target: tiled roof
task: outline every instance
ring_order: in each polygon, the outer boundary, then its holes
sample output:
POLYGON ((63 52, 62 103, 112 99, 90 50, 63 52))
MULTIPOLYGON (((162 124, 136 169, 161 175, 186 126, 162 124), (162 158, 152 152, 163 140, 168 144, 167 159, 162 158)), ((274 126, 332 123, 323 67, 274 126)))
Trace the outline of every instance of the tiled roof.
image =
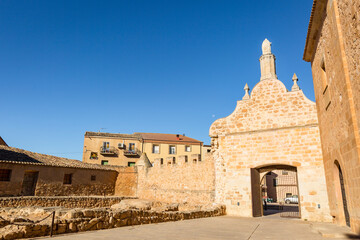
POLYGON ((153 133, 134 133, 141 135, 142 139, 146 140, 144 141, 149 141, 153 140, 156 141, 173 142, 177 142, 196 143, 203 143, 200 141, 186 136, 174 134, 153 133))
POLYGON ((86 132, 84 137, 93 137, 91 136, 100 137, 104 137, 125 138, 129 138, 147 141, 155 141, 168 142, 172 142, 195 143, 199 144, 203 142, 200 141, 186 136, 174 134, 154 133, 145 133, 123 134, 106 133, 102 132, 86 132))
POLYGON ((87 137, 97 136, 102 137, 107 137, 124 138, 131 138, 140 139, 141 137, 140 135, 136 134, 122 134, 112 133, 96 132, 86 132, 85 135, 87 137))
POLYGON ((82 168, 86 169, 109 170, 115 170, 115 168, 110 166, 102 166, 104 165, 86 163, 76 160, 58 157, 50 155, 42 154, 29 151, 21 149, 0 145, 0 163, 24 164, 39 165, 59 167, 82 168))
POLYGON ((3 145, 8 146, 4 140, 3 140, 1 136, 0 137, 0 145, 3 145))
POLYGON ((303 59, 308 62, 312 60, 311 59, 314 49, 314 47, 317 37, 317 33, 318 35, 317 29, 321 26, 322 18, 322 13, 324 9, 326 6, 327 0, 314 0, 313 3, 309 22, 306 40, 305 47, 303 55, 303 59))

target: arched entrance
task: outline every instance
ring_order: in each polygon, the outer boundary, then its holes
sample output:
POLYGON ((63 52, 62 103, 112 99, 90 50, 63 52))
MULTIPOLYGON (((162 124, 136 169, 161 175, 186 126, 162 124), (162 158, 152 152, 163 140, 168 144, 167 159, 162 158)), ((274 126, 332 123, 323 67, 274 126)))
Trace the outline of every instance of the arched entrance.
POLYGON ((262 166, 255 168, 251 168, 251 183, 252 205, 252 211, 253 217, 257 217, 277 214, 282 217, 293 217, 300 218, 300 203, 297 173, 297 168, 289 165, 275 164, 271 165, 262 166))
POLYGON ((345 187, 343 174, 339 163, 337 160, 333 163, 335 163, 336 169, 338 173, 338 177, 338 181, 335 181, 335 183, 339 181, 341 194, 341 198, 343 207, 344 216, 346 224, 346 225, 350 227, 350 217, 349 215, 347 201, 345 187))

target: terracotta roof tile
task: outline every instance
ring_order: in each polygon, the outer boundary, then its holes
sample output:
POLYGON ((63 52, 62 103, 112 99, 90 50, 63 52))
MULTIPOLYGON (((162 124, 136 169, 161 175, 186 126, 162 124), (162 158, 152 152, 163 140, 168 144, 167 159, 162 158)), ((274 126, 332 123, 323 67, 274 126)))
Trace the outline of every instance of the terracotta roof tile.
POLYGON ((86 132, 85 135, 87 137, 96 136, 103 137, 107 137, 124 138, 129 138, 140 139, 141 137, 140 135, 136 134, 122 134, 112 133, 96 132, 86 132))
POLYGON ((0 145, 3 145, 8 146, 6 142, 3 140, 1 136, 0 137, 0 145))
POLYGON ((130 138, 147 141, 156 141, 173 142, 194 143, 200 144, 202 142, 198 140, 185 136, 179 134, 177 138, 177 134, 152 133, 140 133, 128 134, 124 134, 97 132, 86 132, 84 137, 89 137, 93 136, 100 137, 104 137, 125 138, 130 138))
POLYGON ((175 134, 171 134, 155 133, 134 133, 141 135, 142 138, 146 141, 146 140, 149 141, 153 140, 156 141, 175 142, 179 142, 196 143, 202 143, 201 141, 185 136, 178 134, 180 135, 175 134), (178 136, 180 137, 177 137, 178 136))
POLYGON ((42 154, 29 151, 21 149, 0 145, 0 163, 24 164, 39 165, 59 167, 82 168, 87 169, 110 170, 115 170, 115 168, 111 166, 102 166, 104 165, 86 163, 76 160, 58 157, 50 155, 42 154))
POLYGON ((327 0, 313 0, 313 3, 311 12, 310 17, 307 34, 303 56, 303 60, 310 62, 314 50, 314 46, 316 41, 317 29, 321 26, 318 24, 313 24, 318 22, 323 17, 321 13, 326 8, 327 0))

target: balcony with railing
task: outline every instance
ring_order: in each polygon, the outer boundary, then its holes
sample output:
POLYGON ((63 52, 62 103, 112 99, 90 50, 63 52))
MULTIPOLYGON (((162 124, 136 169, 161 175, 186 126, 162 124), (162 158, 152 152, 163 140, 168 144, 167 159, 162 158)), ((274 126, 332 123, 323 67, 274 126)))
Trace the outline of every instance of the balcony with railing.
POLYGON ((114 147, 109 147, 107 148, 103 146, 100 149, 100 154, 105 155, 116 155, 118 154, 118 150, 114 147))
POLYGON ((141 153, 138 149, 133 149, 135 150, 125 150, 123 151, 124 155, 124 156, 129 157, 138 157, 142 154, 141 153))

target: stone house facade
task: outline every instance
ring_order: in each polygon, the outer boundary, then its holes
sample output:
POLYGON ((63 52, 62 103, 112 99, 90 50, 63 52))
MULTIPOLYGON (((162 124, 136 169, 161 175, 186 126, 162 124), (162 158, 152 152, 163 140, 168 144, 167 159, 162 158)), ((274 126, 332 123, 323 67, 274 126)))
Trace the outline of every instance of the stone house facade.
POLYGON ((275 64, 275 57, 271 51, 271 44, 267 39, 263 42, 262 49, 263 54, 260 58, 261 78, 250 94, 249 89, 246 83, 244 98, 239 101, 233 113, 227 117, 216 120, 211 126, 209 134, 212 142, 212 152, 215 162, 215 202, 226 204, 227 214, 247 217, 263 215, 262 208, 260 180, 267 172, 274 170, 285 170, 297 172, 301 218, 313 221, 331 221, 325 182, 325 177, 321 150, 319 130, 316 107, 315 103, 306 98, 297 83, 298 79, 295 74, 293 78, 294 84, 291 91, 287 90, 283 83, 277 79, 275 64))
POLYGON ((341 225, 350 225, 353 231, 360 233, 360 129, 360 74, 359 70, 360 62, 360 2, 355 0, 314 0, 304 52, 304 60, 311 63, 319 123, 322 149, 331 215, 335 221, 341 225))
POLYGON ((195 139, 183 135, 175 134, 145 133, 123 134, 102 133, 92 132, 85 132, 84 145, 83 162, 100 164, 105 165, 105 164, 121 166, 134 166, 139 159, 142 153, 145 152, 153 165, 157 158, 161 164, 175 163, 181 159, 186 159, 189 161, 200 158, 203 150, 203 143, 195 139))
POLYGON ((293 171, 281 170, 274 170, 269 172, 262 178, 261 185, 263 192, 263 198, 269 198, 273 200, 273 202, 285 202, 285 198, 290 197, 294 195, 298 195, 297 172, 293 171))
POLYGON ((71 196, 75 195, 79 196, 83 195, 113 195, 115 192, 115 187, 117 183, 118 172, 114 169, 103 166, 83 163, 79 161, 42 154, 32 152, 16 148, 0 145, 0 196, 71 196))

